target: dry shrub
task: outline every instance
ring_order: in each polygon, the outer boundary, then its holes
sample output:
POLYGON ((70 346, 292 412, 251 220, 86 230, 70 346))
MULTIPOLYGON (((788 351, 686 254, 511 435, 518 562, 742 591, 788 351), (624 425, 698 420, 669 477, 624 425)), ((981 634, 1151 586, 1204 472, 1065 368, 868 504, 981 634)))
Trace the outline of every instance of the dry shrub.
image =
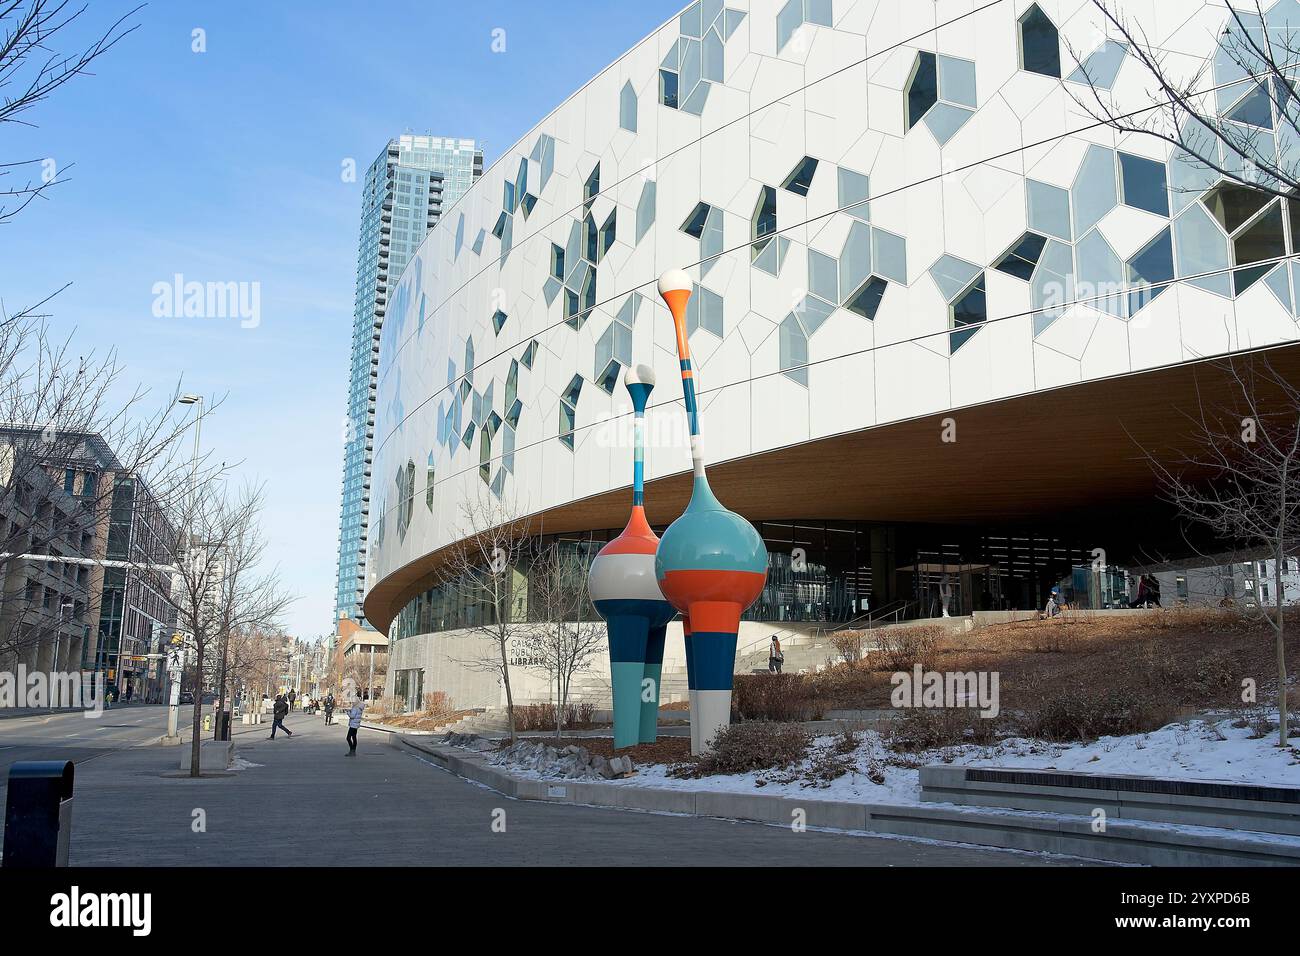
POLYGON ((996 717, 982 717, 976 708, 919 707, 902 710, 888 726, 884 735, 888 746, 895 751, 914 752, 939 747, 967 744, 989 745, 996 742, 1006 732, 1007 722, 1003 714, 996 717))
POLYGON ((1075 628, 1063 626, 1054 622, 1045 622, 1043 626, 1035 628, 1028 635, 1028 649, 1036 653, 1064 653, 1073 650, 1077 632, 1075 628))
POLYGON ((833 633, 830 638, 830 642, 846 663, 854 663, 861 659, 863 650, 865 632, 858 630, 847 630, 833 633))
POLYGON ((442 691, 435 691, 423 693, 423 710, 425 714, 436 715, 450 712, 454 709, 449 695, 442 691))
POLYGON ((823 710, 818 703, 814 675, 792 674, 740 674, 734 676, 732 704, 736 718, 741 721, 796 721, 817 719, 823 710))
POLYGON ((699 777, 717 774, 735 774, 785 768, 804 758, 810 742, 810 735, 796 723, 756 722, 730 725, 721 729, 713 741, 711 750, 695 762, 677 766, 670 771, 670 775, 678 777, 699 777))
POLYGON ((403 712, 405 705, 405 699, 396 695, 380 697, 377 701, 372 701, 371 706, 383 717, 399 715, 403 712))
POLYGON ((921 625, 912 627, 888 627, 874 631, 879 649, 875 662, 885 670, 896 671, 909 670, 918 663, 928 670, 934 664, 940 639, 945 635, 945 629, 940 625, 921 625))
MULTIPOLYGON (((517 731, 537 731, 554 730, 556 726, 557 708, 553 703, 533 703, 515 706, 515 726, 517 731)), ((585 701, 578 703, 567 703, 564 713, 564 727, 570 729, 587 729, 594 723, 594 704, 585 701)))
POLYGON ((1088 741, 1104 736, 1116 736, 1149 732, 1176 720, 1181 714, 1177 706, 1146 691, 1122 684, 1111 686, 1092 684, 1069 687, 1044 688, 1041 693, 1027 694, 1018 703, 1014 719, 1020 735, 1055 741, 1088 741))

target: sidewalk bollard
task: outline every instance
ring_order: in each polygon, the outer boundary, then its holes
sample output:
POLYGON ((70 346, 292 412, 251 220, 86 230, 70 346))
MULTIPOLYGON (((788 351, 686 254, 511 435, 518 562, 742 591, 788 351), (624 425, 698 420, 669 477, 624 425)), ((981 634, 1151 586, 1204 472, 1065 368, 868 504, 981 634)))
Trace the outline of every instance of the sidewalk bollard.
POLYGON ((2 866, 31 868, 66 867, 68 862, 74 777, 74 764, 70 761, 28 761, 14 763, 9 769, 2 866))

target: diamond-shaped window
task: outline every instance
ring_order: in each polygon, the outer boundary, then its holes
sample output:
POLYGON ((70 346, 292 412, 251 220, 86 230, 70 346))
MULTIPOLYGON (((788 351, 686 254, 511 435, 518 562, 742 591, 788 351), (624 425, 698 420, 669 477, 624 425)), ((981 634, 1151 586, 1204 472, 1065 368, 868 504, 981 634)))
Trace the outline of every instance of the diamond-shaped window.
POLYGON ((846 309, 873 321, 879 308, 888 284, 884 279, 873 275, 867 279, 845 304, 846 309))
POLYGON ((1223 182, 1206 193, 1201 200, 1219 224, 1229 233, 1234 233, 1269 202, 1272 195, 1261 190, 1230 182, 1223 182))
POLYGON ((927 51, 919 51, 905 87, 905 93, 907 108, 907 121, 906 128, 910 130, 938 101, 938 86, 937 63, 935 54, 927 51))
POLYGON ((754 241, 751 245, 751 259, 756 259, 770 241, 771 234, 775 232, 777 228, 776 191, 774 187, 763 185, 760 191, 751 220, 751 237, 754 241))
POLYGON ((984 277, 982 271, 976 280, 959 295, 950 308, 950 325, 953 330, 950 334, 950 353, 954 353, 979 331, 979 327, 987 320, 987 309, 984 277))
POLYGON ((1046 244, 1046 238, 1033 232, 1026 232, 1011 249, 1007 251, 994 267, 997 270, 1027 282, 1031 279, 1035 267, 1046 244))
POLYGON ((814 175, 818 165, 818 160, 812 157, 804 156, 782 183, 782 188, 801 196, 807 196, 814 175))
POLYGON ((581 391, 583 381, 580 375, 575 374, 571 380, 563 395, 563 399, 569 403, 575 405, 578 401, 581 391))
POLYGON ((695 239, 700 239, 703 234, 711 207, 703 202, 698 202, 691 213, 682 223, 680 230, 695 239))

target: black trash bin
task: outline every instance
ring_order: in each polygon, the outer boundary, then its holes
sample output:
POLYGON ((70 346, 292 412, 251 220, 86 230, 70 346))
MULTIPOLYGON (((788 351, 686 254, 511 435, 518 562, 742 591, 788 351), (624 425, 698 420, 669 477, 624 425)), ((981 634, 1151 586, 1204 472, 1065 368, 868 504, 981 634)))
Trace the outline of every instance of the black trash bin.
POLYGON ((74 774, 74 764, 70 761, 28 761, 15 763, 9 768, 2 866, 7 867, 59 867, 68 865, 74 774))
POLYGON ((231 730, 232 712, 228 710, 223 710, 217 713, 216 732, 216 740, 227 741, 231 739, 231 730))

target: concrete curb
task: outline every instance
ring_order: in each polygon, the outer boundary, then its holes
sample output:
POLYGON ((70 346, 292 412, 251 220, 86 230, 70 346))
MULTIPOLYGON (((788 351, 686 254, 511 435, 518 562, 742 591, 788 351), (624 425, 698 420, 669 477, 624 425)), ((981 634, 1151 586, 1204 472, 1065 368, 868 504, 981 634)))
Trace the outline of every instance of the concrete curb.
POLYGON ((479 755, 392 733, 388 743, 423 753, 443 769, 516 799, 724 818, 789 826, 801 810, 807 826, 928 839, 1009 849, 1067 855, 1098 861, 1160 866, 1300 865, 1300 846, 1208 827, 1191 828, 1116 820, 1108 821, 1104 834, 1093 832, 1091 816, 944 805, 886 805, 710 791, 688 791, 565 780, 535 780, 516 777, 494 767, 479 755))

